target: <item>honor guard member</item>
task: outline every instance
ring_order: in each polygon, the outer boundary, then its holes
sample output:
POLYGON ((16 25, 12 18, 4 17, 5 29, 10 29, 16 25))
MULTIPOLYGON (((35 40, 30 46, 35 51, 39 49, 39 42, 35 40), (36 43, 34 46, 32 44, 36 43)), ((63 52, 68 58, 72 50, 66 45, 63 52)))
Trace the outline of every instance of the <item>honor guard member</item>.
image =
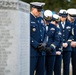
POLYGON ((74 36, 73 37, 73 41, 71 42, 72 50, 72 57, 71 55, 72 61, 71 59, 72 63, 72 75, 76 75, 76 9, 75 8, 71 8, 67 10, 68 15, 68 19, 73 25, 73 31, 72 32, 74 36))
POLYGON ((58 30, 58 33, 60 41, 56 48, 56 56, 54 68, 54 75, 61 75, 61 66, 62 56, 61 52, 62 54, 62 37, 61 39, 62 35, 59 25, 58 26, 58 22, 60 21, 60 16, 57 14, 53 14, 52 20, 51 23, 57 26, 58 30))
POLYGON ((44 31, 45 31, 41 23, 40 22, 38 16, 39 18, 42 9, 45 4, 46 3, 36 2, 32 2, 30 3, 32 6, 30 16, 30 75, 34 75, 34 71, 36 71, 36 75, 44 75, 45 65, 45 57, 44 46, 46 45, 44 42, 43 44, 45 35, 44 31))
POLYGON ((44 16, 43 19, 44 17, 44 22, 46 26, 46 30, 47 40, 47 46, 45 50, 46 50, 46 57, 45 61, 46 71, 46 75, 53 75, 54 66, 56 55, 56 47, 59 43, 59 39, 58 32, 57 28, 54 24, 50 23, 52 18, 52 12, 49 10, 45 10, 44 12, 44 16))
POLYGON ((69 75, 70 64, 70 60, 72 49, 70 44, 72 40, 73 37, 72 32, 72 24, 68 21, 67 20, 67 15, 68 15, 66 11, 66 10, 63 9, 59 11, 60 20, 59 24, 60 30, 61 28, 62 35, 63 45, 62 43, 63 49, 63 54, 62 52, 63 56, 63 75, 69 75))

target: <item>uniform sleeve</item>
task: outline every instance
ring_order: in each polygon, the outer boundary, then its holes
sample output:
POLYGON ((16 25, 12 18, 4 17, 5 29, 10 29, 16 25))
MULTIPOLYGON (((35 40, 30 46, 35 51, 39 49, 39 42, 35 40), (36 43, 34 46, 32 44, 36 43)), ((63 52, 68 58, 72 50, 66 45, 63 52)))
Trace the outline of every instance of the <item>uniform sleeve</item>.
POLYGON ((63 44, 62 39, 63 38, 60 38, 60 40, 58 49, 61 53, 63 49, 62 42, 63 44))
POLYGON ((31 21, 32 17, 30 20, 30 42, 31 46, 34 46, 32 47, 37 48, 38 44, 38 42, 31 36, 33 36, 35 35, 31 33, 33 33, 33 28, 35 32, 36 29, 35 26, 36 28, 35 21, 31 21))
POLYGON ((59 28, 59 34, 58 32, 59 37, 59 41, 60 40, 58 45, 57 46, 57 51, 63 52, 62 51, 63 48, 62 43, 63 43, 61 30, 59 28))
POLYGON ((39 43, 31 37, 30 40, 31 45, 35 48, 37 48, 37 47, 39 43))
POLYGON ((68 44, 70 44, 73 39, 74 34, 73 36, 73 34, 74 30, 73 32, 73 27, 71 25, 71 30, 69 38, 67 41, 68 44))
POLYGON ((46 28, 44 26, 44 41, 43 42, 47 44, 48 41, 47 40, 46 28))
POLYGON ((60 40, 59 38, 58 31, 58 30, 57 27, 54 35, 54 42, 50 45, 51 49, 56 49, 57 45, 58 45, 60 40))

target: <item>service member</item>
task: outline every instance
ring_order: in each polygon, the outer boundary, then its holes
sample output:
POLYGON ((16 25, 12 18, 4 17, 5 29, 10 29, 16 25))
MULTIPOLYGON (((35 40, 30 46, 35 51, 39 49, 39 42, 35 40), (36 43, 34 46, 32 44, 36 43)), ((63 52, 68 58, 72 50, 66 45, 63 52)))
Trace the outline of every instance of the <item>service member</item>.
POLYGON ((59 43, 59 37, 57 28, 54 24, 50 23, 52 18, 52 12, 49 10, 45 10, 44 13, 44 17, 43 15, 45 26, 46 24, 46 28, 47 42, 47 46, 45 50, 46 50, 46 57, 45 61, 46 71, 46 75, 53 75, 54 66, 56 55, 56 47, 59 43))
POLYGON ((73 37, 72 32, 72 26, 70 22, 68 21, 67 20, 67 15, 68 15, 66 11, 67 10, 61 9, 59 12, 60 19, 59 26, 61 30, 62 36, 63 45, 62 43, 63 49, 63 54, 62 52, 63 56, 63 75, 69 75, 70 64, 70 60, 72 49, 70 44, 72 40, 73 37))
POLYGON ((72 32, 74 36, 73 37, 73 41, 71 42, 72 50, 72 57, 71 55, 72 61, 72 75, 76 75, 76 9, 75 8, 71 8, 67 10, 68 14, 68 20, 72 23, 73 27, 73 31, 72 32))
POLYGON ((53 14, 52 20, 51 23, 57 26, 58 30, 58 33, 60 41, 56 48, 56 56, 54 68, 54 75, 61 75, 61 66, 62 56, 61 52, 62 54, 62 37, 61 39, 62 34, 59 26, 58 23, 60 20, 60 16, 57 14, 53 14))
POLYGON ((44 75, 45 65, 45 55, 44 48, 45 44, 43 44, 44 39, 45 35, 45 29, 44 28, 40 22, 38 17, 40 16, 41 12, 42 9, 45 4, 46 3, 36 2, 32 2, 30 3, 32 6, 30 16, 30 75, 34 75, 34 71, 36 71, 36 75, 44 75))

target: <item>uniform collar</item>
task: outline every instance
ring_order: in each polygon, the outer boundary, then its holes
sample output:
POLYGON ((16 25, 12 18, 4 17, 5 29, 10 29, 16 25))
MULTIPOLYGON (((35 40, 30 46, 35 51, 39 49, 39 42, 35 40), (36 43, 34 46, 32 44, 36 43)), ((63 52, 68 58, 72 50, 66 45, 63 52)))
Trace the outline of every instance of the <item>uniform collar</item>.
POLYGON ((36 18, 32 12, 30 13, 36 18))
POLYGON ((65 21, 63 22, 60 23, 65 25, 65 21))

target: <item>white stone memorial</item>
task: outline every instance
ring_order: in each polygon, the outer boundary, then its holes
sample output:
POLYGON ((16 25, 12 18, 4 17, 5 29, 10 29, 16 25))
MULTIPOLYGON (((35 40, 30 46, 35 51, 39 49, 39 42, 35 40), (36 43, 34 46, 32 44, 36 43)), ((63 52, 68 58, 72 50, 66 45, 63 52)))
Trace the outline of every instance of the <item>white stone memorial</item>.
POLYGON ((21 1, 15 0, 0 0, 0 75, 30 75, 30 5, 21 1))

